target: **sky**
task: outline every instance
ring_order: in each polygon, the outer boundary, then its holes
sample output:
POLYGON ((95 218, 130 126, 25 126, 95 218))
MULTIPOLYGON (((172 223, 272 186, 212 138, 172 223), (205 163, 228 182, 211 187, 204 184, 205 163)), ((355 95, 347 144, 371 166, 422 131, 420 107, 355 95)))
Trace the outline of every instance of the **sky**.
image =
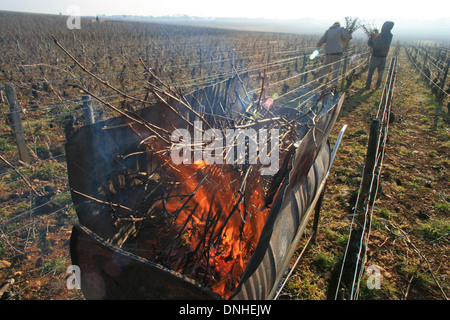
POLYGON ((446 0, 429 0, 421 2, 416 1, 382 0, 369 1, 359 0, 311 0, 307 1, 301 0, 275 0, 271 1, 263 0, 224 0, 220 1, 207 0, 63 0, 0 0, 0 10, 59 14, 60 13, 67 14, 67 10, 72 4, 79 7, 82 15, 94 16, 98 14, 115 15, 150 15, 154 16, 184 14, 192 16, 209 17, 229 17, 287 19, 293 19, 307 17, 337 20, 346 16, 354 16, 364 19, 380 20, 409 19, 435 19, 450 18, 450 6, 446 0))
POLYGON ((428 0, 424 1, 402 0, 276 0, 270 1, 266 0, 0 0, 0 10, 71 15, 73 11, 68 10, 73 6, 77 6, 81 16, 112 15, 127 15, 150 16, 185 15, 200 17, 244 18, 287 19, 313 18, 323 22, 323 26, 331 25, 334 21, 345 22, 344 17, 351 16, 379 27, 386 20, 395 21, 397 31, 406 34, 426 32, 439 34, 450 40, 450 5, 448 0, 428 0))

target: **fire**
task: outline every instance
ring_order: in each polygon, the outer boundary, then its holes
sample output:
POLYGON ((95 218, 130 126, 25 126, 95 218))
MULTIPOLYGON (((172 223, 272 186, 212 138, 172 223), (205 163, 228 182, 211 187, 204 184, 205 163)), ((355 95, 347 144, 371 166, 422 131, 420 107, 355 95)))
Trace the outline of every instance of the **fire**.
POLYGON ((198 169, 201 169, 205 167, 206 165, 205 161, 199 159, 199 160, 194 161, 194 165, 196 165, 198 169))
POLYGON ((240 191, 243 181, 243 176, 229 165, 208 165, 202 160, 189 165, 182 164, 178 165, 165 166, 166 181, 175 181, 179 182, 177 189, 172 192, 176 196, 168 197, 165 203, 160 202, 160 210, 167 210, 169 216, 174 216, 173 228, 182 235, 183 245, 178 245, 170 250, 171 256, 166 261, 177 260, 168 267, 204 283, 212 290, 225 298, 229 298, 236 288, 241 276, 252 253, 256 246, 268 214, 268 210, 263 210, 264 204, 264 191, 259 170, 250 170, 249 175, 246 180, 245 192, 240 191))
POLYGON ((201 160, 177 164, 171 161, 170 153, 162 150, 170 150, 164 142, 158 139, 145 139, 145 147, 160 159, 160 179, 164 184, 165 194, 161 196, 157 203, 158 208, 167 219, 167 224, 160 228, 154 239, 147 241, 152 248, 142 248, 147 252, 146 257, 194 280, 225 298, 229 298, 235 291, 248 262, 256 247, 270 210, 265 207, 265 183, 262 178, 260 165, 245 165, 238 168, 231 164, 211 164, 201 160))

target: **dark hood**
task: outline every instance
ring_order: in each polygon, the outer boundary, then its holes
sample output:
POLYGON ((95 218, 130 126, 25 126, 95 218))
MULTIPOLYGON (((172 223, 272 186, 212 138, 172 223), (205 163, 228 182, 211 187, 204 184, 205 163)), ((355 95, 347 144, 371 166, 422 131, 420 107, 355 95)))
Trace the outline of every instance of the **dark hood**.
POLYGON ((381 33, 386 33, 390 32, 393 28, 394 24, 394 22, 390 21, 386 21, 383 25, 381 31, 381 33))

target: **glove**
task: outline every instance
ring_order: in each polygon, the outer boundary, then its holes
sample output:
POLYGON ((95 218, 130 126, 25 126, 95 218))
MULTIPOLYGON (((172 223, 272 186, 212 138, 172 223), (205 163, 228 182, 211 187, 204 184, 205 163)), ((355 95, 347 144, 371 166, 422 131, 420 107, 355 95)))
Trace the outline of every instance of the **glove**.
POLYGON ((310 58, 309 56, 310 60, 314 60, 317 56, 319 53, 319 49, 316 49, 310 56, 310 58))

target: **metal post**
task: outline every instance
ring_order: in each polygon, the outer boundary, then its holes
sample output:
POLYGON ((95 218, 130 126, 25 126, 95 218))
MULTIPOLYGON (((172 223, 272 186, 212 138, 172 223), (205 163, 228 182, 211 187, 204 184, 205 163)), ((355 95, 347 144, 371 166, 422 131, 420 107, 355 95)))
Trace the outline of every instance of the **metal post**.
POLYGON ((20 112, 18 103, 15 89, 12 84, 6 84, 5 87, 6 95, 9 103, 10 111, 8 115, 11 122, 11 124, 15 137, 18 148, 20 160, 25 163, 30 163, 30 161, 23 130, 22 121, 20 116, 20 112))

